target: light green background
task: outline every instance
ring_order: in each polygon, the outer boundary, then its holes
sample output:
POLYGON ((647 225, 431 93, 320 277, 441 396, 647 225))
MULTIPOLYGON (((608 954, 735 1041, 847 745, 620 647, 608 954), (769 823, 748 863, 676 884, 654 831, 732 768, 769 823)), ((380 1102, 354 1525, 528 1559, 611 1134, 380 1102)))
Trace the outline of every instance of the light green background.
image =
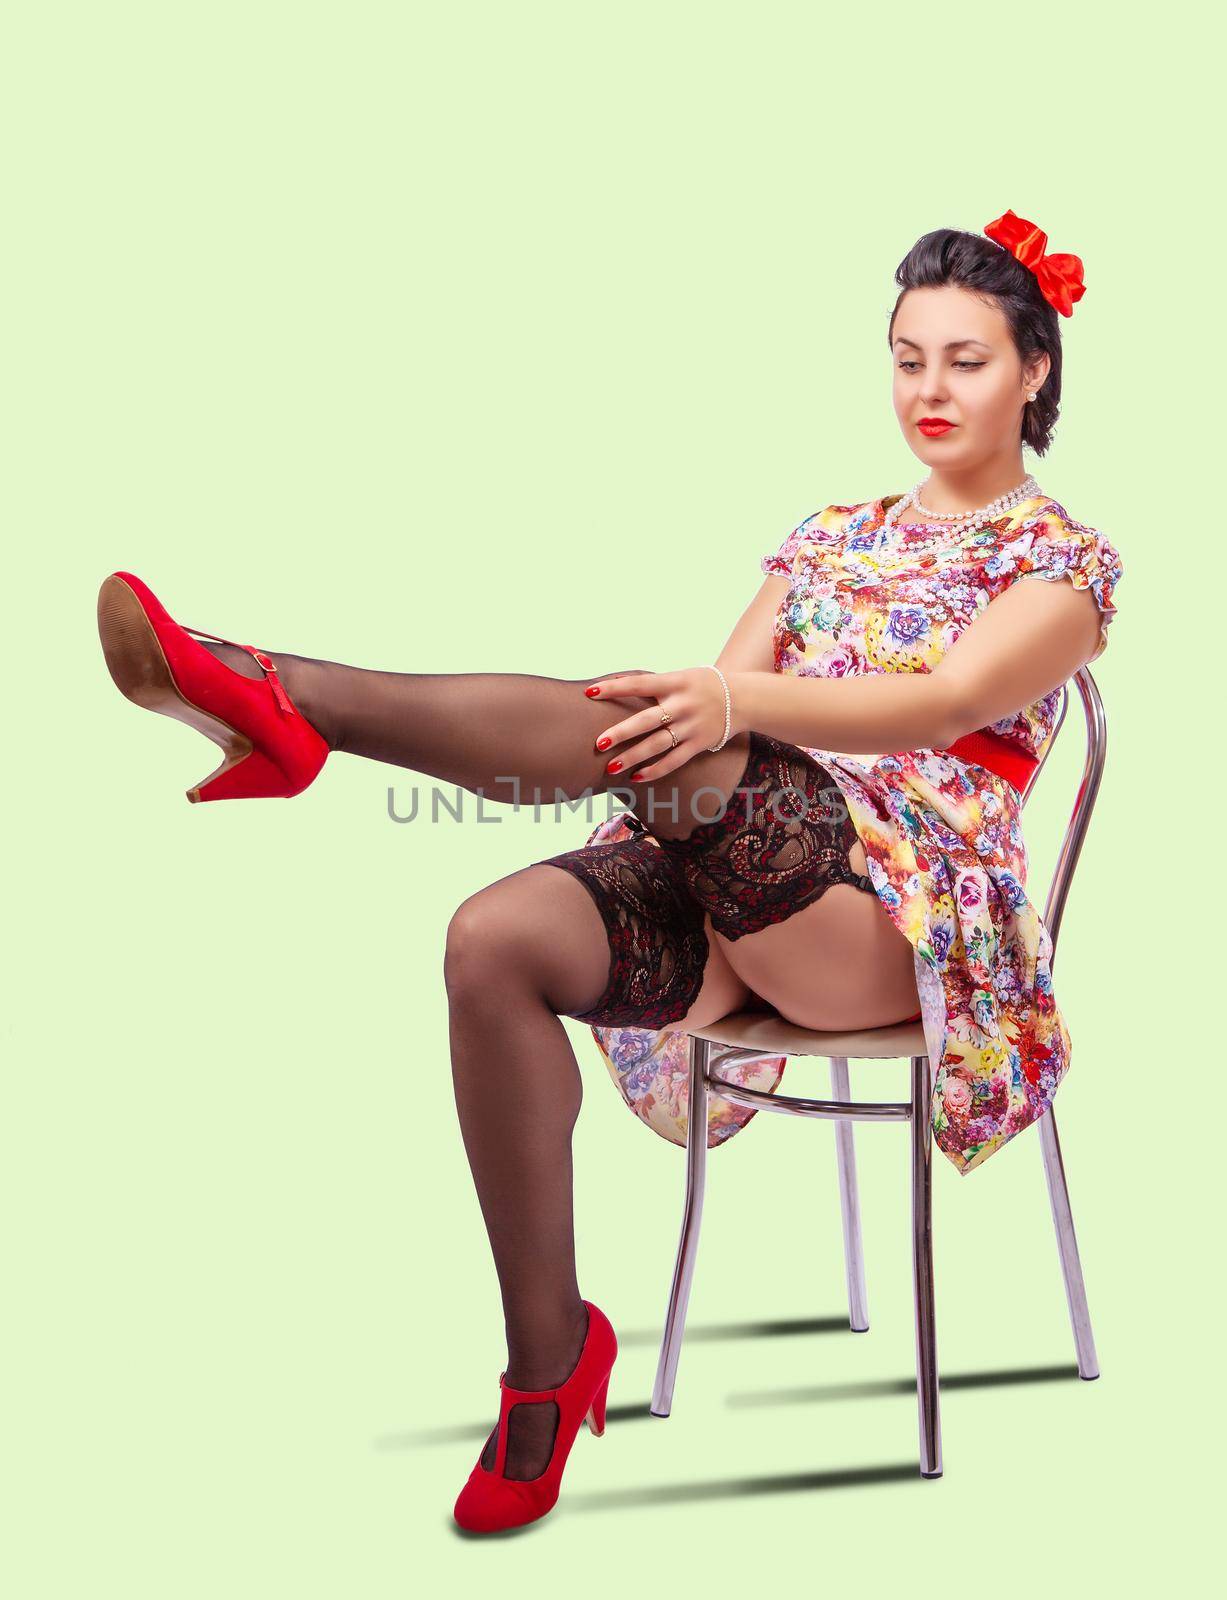
MULTIPOLYGON (((1218 894, 1220 825, 1204 801, 1195 715, 1219 717, 1216 592, 1221 401, 1217 50, 1188 6, 1165 6, 1148 30, 1061 5, 978 7, 375 5, 40 5, 8 28, 3 65, 9 883, 5 1041, 4 1590, 16 1600, 253 1600, 686 1589, 1008 1594, 1192 1581, 1220 1471, 1218 894), (918 1477, 905 1129, 858 1127, 872 1333, 847 1333, 831 1127, 762 1117, 712 1156, 703 1240, 672 1419, 647 1417, 682 1196, 683 1154, 631 1120, 581 1026, 570 1024, 587 1088, 575 1142, 580 1282, 621 1334, 607 1435, 578 1439, 558 1509, 527 1537, 480 1542, 453 1533, 450 1507, 496 1415, 502 1311, 452 1102, 441 960, 448 916, 476 888, 587 836, 584 820, 395 827, 384 812, 389 783, 407 800, 416 774, 339 756, 297 801, 190 807, 182 793, 219 759, 196 732, 125 703, 105 672, 93 619, 98 582, 116 567, 142 574, 181 622, 266 646, 403 671, 511 670, 565 676, 710 661, 761 580, 757 559, 814 509, 906 488, 921 474, 892 417, 885 332, 897 262, 930 227, 979 227, 1011 206, 1084 260, 1089 291, 1069 322, 1058 443, 1035 468, 1044 488, 1115 541, 1126 564, 1110 648, 1095 669, 1110 714, 1110 761, 1055 967, 1075 1053, 1058 1109, 1103 1376, 1079 1383, 1035 1134, 964 1179, 934 1158, 945 1477, 918 1477)), ((1027 818, 1038 897, 1078 782, 1074 718, 1027 818)), ((853 1087, 896 1097, 903 1064, 853 1065, 853 1087)), ((788 1087, 825 1082, 820 1064, 794 1064, 788 1087)))

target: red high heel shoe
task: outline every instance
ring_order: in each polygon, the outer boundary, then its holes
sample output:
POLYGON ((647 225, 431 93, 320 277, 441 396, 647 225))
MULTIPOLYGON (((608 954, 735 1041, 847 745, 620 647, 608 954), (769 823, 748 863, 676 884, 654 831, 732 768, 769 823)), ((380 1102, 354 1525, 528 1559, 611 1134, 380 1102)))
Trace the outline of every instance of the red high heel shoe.
POLYGON ((501 1401, 494 1471, 483 1468, 480 1456, 456 1502, 453 1514, 458 1525, 470 1532, 495 1532, 529 1523, 545 1515, 557 1501, 566 1461, 583 1420, 595 1436, 604 1435, 608 1382, 618 1349, 615 1332, 605 1314, 591 1302, 585 1301, 589 1316, 587 1336, 574 1371, 558 1389, 526 1391, 506 1386, 504 1373, 500 1374, 501 1401), (560 1415, 549 1464, 541 1475, 528 1481, 503 1477, 506 1455, 508 1413, 517 1402, 555 1400, 560 1415))
POLYGON ((331 750, 329 744, 292 703, 269 656, 252 646, 242 645, 263 669, 264 678, 247 678, 217 658, 191 635, 229 644, 236 642, 176 624, 142 579, 121 570, 104 579, 98 595, 98 627, 108 669, 121 692, 134 703, 191 725, 221 747, 225 757, 220 766, 185 793, 191 802, 236 798, 291 797, 301 793, 315 778, 331 750))

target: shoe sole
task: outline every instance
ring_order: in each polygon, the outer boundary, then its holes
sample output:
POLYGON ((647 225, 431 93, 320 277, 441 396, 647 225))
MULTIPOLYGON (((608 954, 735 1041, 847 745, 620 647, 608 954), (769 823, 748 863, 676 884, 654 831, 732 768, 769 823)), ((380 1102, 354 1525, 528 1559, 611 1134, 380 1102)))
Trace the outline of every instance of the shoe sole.
POLYGON ((98 628, 105 660, 111 677, 122 694, 140 707, 172 717, 198 730, 223 750, 225 758, 220 765, 185 793, 190 802, 199 802, 201 789, 251 754, 254 747, 250 738, 188 700, 177 686, 157 635, 136 594, 124 580, 112 574, 102 582, 97 605, 98 628))

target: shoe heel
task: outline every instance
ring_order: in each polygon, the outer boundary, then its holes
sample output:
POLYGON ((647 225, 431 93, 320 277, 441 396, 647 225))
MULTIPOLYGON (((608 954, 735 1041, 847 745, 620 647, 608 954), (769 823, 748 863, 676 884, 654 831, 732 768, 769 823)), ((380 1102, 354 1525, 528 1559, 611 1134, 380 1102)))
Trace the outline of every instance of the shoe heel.
POLYGON ((608 1374, 595 1396, 585 1419, 590 1431, 596 1436, 602 1436, 605 1430, 606 1404, 609 1381, 608 1374))
POLYGON ((185 794, 191 803, 236 798, 285 797, 287 793, 287 779, 280 767, 242 735, 236 732, 223 745, 227 755, 221 766, 185 794))

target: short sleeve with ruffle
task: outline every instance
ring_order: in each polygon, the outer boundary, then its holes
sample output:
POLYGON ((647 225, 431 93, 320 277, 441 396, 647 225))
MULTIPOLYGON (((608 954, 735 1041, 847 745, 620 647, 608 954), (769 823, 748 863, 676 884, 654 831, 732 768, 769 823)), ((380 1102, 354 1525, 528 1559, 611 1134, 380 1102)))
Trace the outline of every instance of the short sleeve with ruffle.
POLYGON ((831 513, 839 508, 828 507, 810 515, 790 532, 778 549, 763 555, 760 562, 760 570, 767 575, 791 575, 794 571, 798 552, 805 546, 828 548, 842 542, 842 532, 831 523, 831 513))
POLYGON ((1036 577, 1049 580, 1069 579, 1077 589, 1090 589, 1100 610, 1101 633, 1099 646, 1091 660, 1097 660, 1107 646, 1107 627, 1117 614, 1113 593, 1124 572, 1120 554, 1104 535, 1070 517, 1054 504, 1052 515, 1025 529, 1009 550, 1018 567, 1017 578, 1036 577))

